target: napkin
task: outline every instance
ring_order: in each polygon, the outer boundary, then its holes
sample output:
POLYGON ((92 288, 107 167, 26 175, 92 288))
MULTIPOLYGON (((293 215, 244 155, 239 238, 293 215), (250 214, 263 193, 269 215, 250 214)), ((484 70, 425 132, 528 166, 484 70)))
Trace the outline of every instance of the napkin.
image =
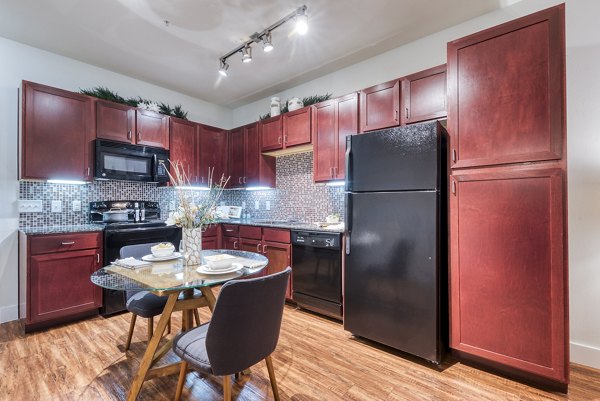
POLYGON ((122 259, 118 259, 113 262, 111 262, 111 264, 130 269, 135 269, 143 267, 151 266, 153 264, 152 263, 144 261, 139 260, 132 257, 122 259))

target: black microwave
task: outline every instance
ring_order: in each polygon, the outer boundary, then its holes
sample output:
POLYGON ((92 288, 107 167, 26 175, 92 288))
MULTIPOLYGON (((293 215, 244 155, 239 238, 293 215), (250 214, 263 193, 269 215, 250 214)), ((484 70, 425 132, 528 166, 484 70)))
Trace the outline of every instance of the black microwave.
POLYGON ((127 144, 118 142, 103 140, 95 140, 95 179, 107 179, 150 182, 165 183, 169 181, 169 177, 167 171, 168 165, 169 151, 164 149, 145 146, 127 144))

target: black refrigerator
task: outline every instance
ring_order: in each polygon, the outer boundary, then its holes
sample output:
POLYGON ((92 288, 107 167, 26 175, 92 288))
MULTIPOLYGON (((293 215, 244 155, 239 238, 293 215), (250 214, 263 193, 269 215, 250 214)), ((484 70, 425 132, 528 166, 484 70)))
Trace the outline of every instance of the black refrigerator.
POLYGON ((447 183, 446 152, 447 133, 438 121, 388 129, 347 137, 346 162, 346 239, 344 289, 344 329, 355 335, 378 342, 435 363, 441 363, 448 335, 447 272, 447 215, 446 192, 447 183))

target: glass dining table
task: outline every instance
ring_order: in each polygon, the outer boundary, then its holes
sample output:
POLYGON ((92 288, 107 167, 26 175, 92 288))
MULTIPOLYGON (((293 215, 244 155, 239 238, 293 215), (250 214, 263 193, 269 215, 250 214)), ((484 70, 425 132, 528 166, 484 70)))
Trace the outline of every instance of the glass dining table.
POLYGON ((153 262, 149 265, 133 269, 112 264, 98 270, 92 274, 91 281, 101 287, 114 290, 131 291, 149 291, 157 295, 169 297, 134 378, 127 399, 129 401, 136 400, 144 381, 161 376, 179 373, 181 363, 174 363, 157 367, 153 367, 171 348, 174 336, 170 336, 159 348, 165 330, 170 320, 172 312, 182 311, 182 331, 193 328, 193 312, 200 307, 208 307, 212 312, 216 300, 211 288, 229 281, 257 275, 267 266, 268 260, 265 256, 257 253, 233 250, 203 250, 201 257, 203 262, 199 265, 185 265, 183 258, 153 262), (211 270, 205 263, 206 257, 223 254, 233 256, 231 267, 225 270, 211 270))

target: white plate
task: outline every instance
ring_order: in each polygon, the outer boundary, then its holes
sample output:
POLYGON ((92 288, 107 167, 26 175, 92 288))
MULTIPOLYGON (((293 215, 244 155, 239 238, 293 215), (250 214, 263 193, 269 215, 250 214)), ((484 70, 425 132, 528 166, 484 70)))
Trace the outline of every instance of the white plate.
POLYGON ((174 253, 168 256, 162 257, 157 257, 152 254, 146 255, 142 257, 143 262, 144 261, 152 262, 167 261, 177 259, 181 257, 182 255, 178 252, 174 252, 174 253))
POLYGON ((197 268, 197 272, 202 273, 200 274, 217 275, 231 273, 236 272, 244 268, 244 266, 240 264, 233 264, 230 268, 226 269, 214 270, 210 269, 207 265, 202 265, 197 268))

